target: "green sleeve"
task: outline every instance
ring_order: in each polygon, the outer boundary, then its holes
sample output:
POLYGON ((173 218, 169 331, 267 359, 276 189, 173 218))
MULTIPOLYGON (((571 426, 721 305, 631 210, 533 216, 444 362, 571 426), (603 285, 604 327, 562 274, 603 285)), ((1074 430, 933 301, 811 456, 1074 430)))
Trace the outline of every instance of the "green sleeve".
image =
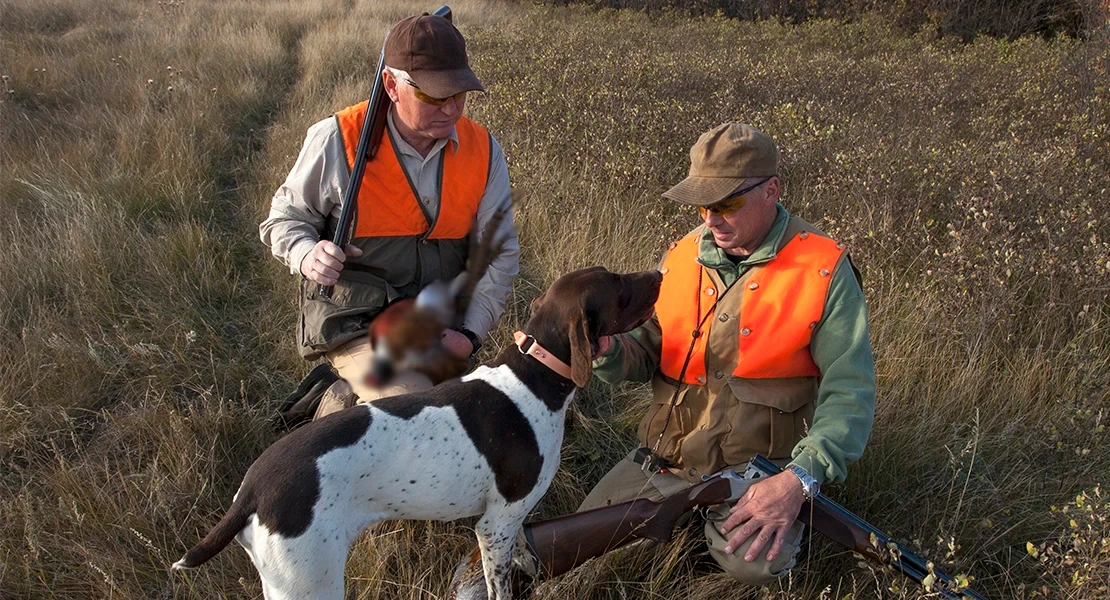
POLYGON ((875 391, 875 373, 869 333, 867 304, 846 253, 834 273, 826 301, 824 313, 811 341, 811 354, 821 372, 816 409, 808 435, 799 442, 792 451, 792 463, 803 468, 820 482, 844 480, 847 474, 847 466, 861 457, 874 421, 875 391))

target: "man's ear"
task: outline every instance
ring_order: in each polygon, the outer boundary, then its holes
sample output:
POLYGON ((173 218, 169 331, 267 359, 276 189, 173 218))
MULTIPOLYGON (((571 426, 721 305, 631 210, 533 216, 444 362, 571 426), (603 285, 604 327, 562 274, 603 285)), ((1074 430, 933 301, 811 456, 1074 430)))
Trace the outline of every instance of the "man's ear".
POLYGON ((384 91, 386 92, 392 102, 396 103, 398 100, 399 93, 397 89, 398 85, 398 81, 388 69, 383 69, 382 74, 384 91))
POLYGON ((588 331, 588 321, 583 311, 578 311, 571 319, 569 323, 569 336, 571 355, 571 379, 577 387, 582 388, 587 385, 592 375, 592 368, 593 350, 589 340, 588 331))

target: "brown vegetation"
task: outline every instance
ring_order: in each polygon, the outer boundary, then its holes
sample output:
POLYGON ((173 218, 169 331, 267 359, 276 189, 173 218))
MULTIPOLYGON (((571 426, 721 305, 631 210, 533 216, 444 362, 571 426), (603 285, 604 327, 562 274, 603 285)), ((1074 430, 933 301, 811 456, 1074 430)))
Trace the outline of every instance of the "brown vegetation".
MULTIPOLYGON (((969 573, 987 597, 1104 598, 1110 570, 1104 482, 1110 474, 1104 440, 1110 390, 1110 56, 1107 45, 1065 38, 957 41, 925 27, 910 35, 885 16, 865 14, 849 22, 815 19, 800 25, 471 1, 452 5, 489 93, 471 101, 470 112, 502 141, 522 200, 517 211, 525 270, 487 353, 503 348, 537 292, 567 269, 596 263, 625 271, 654 265, 665 242, 692 227, 697 215, 661 200, 658 194, 685 174, 687 149, 702 131, 726 119, 752 122, 777 138, 784 151, 785 205, 847 242, 866 280, 879 374, 878 422, 866 455, 831 496, 953 572, 969 573)), ((170 577, 165 570, 222 515, 247 466, 278 434, 267 425, 277 403, 309 367, 293 350, 294 281, 257 240, 256 225, 297 153, 307 125, 363 97, 387 23, 433 7, 400 0, 389 4, 102 0, 0 1, 0 234, 7 243, 0 264, 0 592, 6 598, 261 597, 260 586, 244 552, 234 546, 200 570, 170 577)), ((874 571, 814 538, 803 566, 778 590, 742 590, 715 569, 691 529, 683 541, 652 550, 620 552, 540 589, 539 598, 926 597, 897 574, 874 571)), ((359 598, 432 598, 444 592, 454 562, 474 542, 466 524, 392 523, 360 541, 348 566, 350 593, 359 598)), ((572 407, 563 466, 537 517, 569 512, 613 461, 630 449, 646 390, 593 384, 572 407)))

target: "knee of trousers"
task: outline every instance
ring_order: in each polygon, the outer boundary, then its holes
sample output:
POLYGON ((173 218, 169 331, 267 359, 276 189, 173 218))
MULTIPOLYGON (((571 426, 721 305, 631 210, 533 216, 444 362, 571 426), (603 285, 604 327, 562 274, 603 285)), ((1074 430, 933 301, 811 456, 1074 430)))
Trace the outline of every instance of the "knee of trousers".
POLYGON ((387 386, 380 388, 370 388, 358 380, 352 382, 352 387, 358 398, 357 403, 362 404, 384 398, 429 390, 433 387, 432 380, 422 373, 416 371, 406 370, 397 373, 387 386))
POLYGON ((717 505, 708 511, 704 530, 710 554, 726 573, 739 582, 747 585, 760 586, 767 585, 786 575, 796 564, 797 555, 803 538, 804 525, 796 520, 789 530, 779 555, 772 561, 766 561, 766 547, 757 559, 749 563, 743 559, 756 537, 751 537, 731 554, 725 553, 724 549, 729 540, 719 532, 720 524, 729 516, 728 505, 717 505))

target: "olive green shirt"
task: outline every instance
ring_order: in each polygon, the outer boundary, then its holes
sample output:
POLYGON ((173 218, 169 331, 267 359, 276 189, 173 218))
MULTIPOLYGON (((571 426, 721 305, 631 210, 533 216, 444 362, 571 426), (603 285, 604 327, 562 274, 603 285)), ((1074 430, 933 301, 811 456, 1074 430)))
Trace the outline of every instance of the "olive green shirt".
MULTIPOLYGON (((875 385, 874 362, 869 339, 868 310, 859 281, 849 261, 843 259, 833 274, 821 319, 813 334, 810 349, 813 360, 821 372, 813 421, 808 433, 793 447, 791 464, 799 465, 821 482, 844 480, 848 466, 862 455, 874 421, 875 385)), ((647 382, 656 374, 660 361, 662 334, 657 318, 653 318, 634 331, 614 337, 612 349, 594 362, 594 373, 612 385, 624 380, 647 382)), ((791 216, 778 204, 776 219, 767 237, 755 252, 737 264, 733 263, 715 243, 711 232, 706 228, 701 238, 698 261, 705 267, 716 271, 726 285, 731 285, 749 269, 773 260, 791 216)))

